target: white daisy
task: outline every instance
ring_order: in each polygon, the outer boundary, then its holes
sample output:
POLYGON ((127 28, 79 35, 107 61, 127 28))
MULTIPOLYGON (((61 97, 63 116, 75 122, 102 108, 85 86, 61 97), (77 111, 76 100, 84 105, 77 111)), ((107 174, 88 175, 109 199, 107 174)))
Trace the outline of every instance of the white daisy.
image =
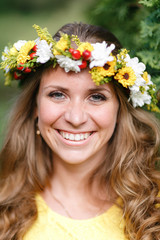
POLYGON ((135 74, 137 77, 143 74, 144 71, 146 67, 145 66, 142 62, 139 62, 139 59, 137 57, 131 58, 130 57, 127 53, 125 60, 126 64, 126 66, 131 67, 132 67, 133 71, 134 69, 135 74))
POLYGON ((101 43, 96 43, 91 45, 95 48, 94 49, 91 53, 91 61, 89 67, 92 68, 95 66, 103 67, 106 63, 106 62, 111 61, 115 60, 114 59, 113 56, 110 56, 111 52, 114 50, 115 46, 116 45, 112 44, 111 45, 107 47, 107 43, 104 41, 101 43))
POLYGON ((21 47, 28 41, 25 40, 20 40, 16 42, 16 44, 15 42, 13 46, 15 47, 17 51, 20 51, 21 47))
POLYGON ((51 50, 52 44, 50 43, 49 45, 46 40, 41 40, 37 39, 35 40, 37 47, 36 56, 38 56, 37 61, 38 63, 42 63, 43 64, 50 60, 50 58, 53 58, 54 57, 52 52, 51 50))
POLYGON ((130 100, 132 101, 132 105, 135 107, 141 107, 146 104, 150 104, 151 102, 151 96, 149 95, 147 91, 146 91, 142 93, 141 91, 135 92, 136 91, 131 91, 130 94, 129 102, 130 100))
POLYGON ((144 77, 139 76, 135 79, 137 80, 133 83, 135 84, 128 88, 132 91, 138 92, 139 91, 139 87, 142 86, 144 87, 146 85, 146 81, 142 78, 144 77))
POLYGON ((73 60, 70 58, 66 56, 62 55, 57 55, 55 56, 57 60, 57 61, 60 66, 60 67, 64 68, 65 72, 73 71, 77 73, 78 72, 80 72, 79 64, 80 65, 82 64, 82 60, 73 60))

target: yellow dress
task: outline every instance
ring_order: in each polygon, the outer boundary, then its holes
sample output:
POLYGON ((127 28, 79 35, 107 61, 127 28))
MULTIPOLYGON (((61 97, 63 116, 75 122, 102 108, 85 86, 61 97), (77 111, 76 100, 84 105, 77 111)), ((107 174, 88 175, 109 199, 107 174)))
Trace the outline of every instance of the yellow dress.
POLYGON ((124 221, 122 215, 122 210, 116 205, 114 205, 108 210, 104 213, 96 217, 90 219, 80 220, 71 219, 56 213, 50 209, 39 194, 36 198, 38 213, 38 218, 23 238, 23 240, 127 240, 124 234, 124 221))

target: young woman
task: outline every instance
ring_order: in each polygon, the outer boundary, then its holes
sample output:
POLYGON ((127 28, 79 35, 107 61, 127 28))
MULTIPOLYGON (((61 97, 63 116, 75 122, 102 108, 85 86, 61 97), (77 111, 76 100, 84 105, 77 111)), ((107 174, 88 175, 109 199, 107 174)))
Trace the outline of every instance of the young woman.
POLYGON ((160 200, 158 196, 160 175, 155 163, 159 160, 159 148, 160 138, 158 121, 149 113, 140 108, 145 105, 152 110, 156 110, 155 88, 143 64, 136 58, 131 58, 128 53, 111 33, 101 27, 78 23, 64 25, 52 38, 48 31, 34 25, 40 37, 34 41, 18 41, 10 49, 6 47, 2 58, 1 68, 5 70, 6 84, 9 84, 12 79, 18 80, 22 89, 11 114, 7 135, 0 156, 1 166, 0 189, 0 240, 7 240, 54 240, 70 239, 77 240, 97 239, 106 240, 160 240, 160 200))

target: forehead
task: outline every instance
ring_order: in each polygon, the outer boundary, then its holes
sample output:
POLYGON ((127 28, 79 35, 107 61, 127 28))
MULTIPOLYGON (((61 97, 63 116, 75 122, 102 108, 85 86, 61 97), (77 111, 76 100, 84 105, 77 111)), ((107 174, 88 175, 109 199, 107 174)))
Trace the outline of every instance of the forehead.
POLYGON ((111 93, 115 93, 114 92, 113 86, 109 83, 98 86, 96 85, 95 84, 91 78, 91 74, 89 73, 89 69, 85 69, 79 73, 71 72, 66 73, 63 68, 57 67, 55 69, 51 68, 47 69, 43 74, 41 80, 40 86, 40 90, 41 90, 50 86, 60 86, 63 88, 78 90, 79 89, 97 89, 95 90, 101 89, 105 89, 111 92, 111 93))

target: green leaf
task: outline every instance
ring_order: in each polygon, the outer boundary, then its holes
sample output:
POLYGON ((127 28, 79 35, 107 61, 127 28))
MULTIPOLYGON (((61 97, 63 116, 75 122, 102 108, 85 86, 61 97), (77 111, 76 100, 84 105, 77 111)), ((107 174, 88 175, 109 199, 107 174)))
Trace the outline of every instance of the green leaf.
POLYGON ((159 6, 159 0, 140 0, 139 3, 145 5, 146 7, 150 7, 159 6))
POLYGON ((159 55, 158 51, 150 50, 144 50, 137 52, 137 55, 141 58, 144 63, 145 64, 147 65, 148 64, 151 68, 160 70, 160 53, 159 55))

